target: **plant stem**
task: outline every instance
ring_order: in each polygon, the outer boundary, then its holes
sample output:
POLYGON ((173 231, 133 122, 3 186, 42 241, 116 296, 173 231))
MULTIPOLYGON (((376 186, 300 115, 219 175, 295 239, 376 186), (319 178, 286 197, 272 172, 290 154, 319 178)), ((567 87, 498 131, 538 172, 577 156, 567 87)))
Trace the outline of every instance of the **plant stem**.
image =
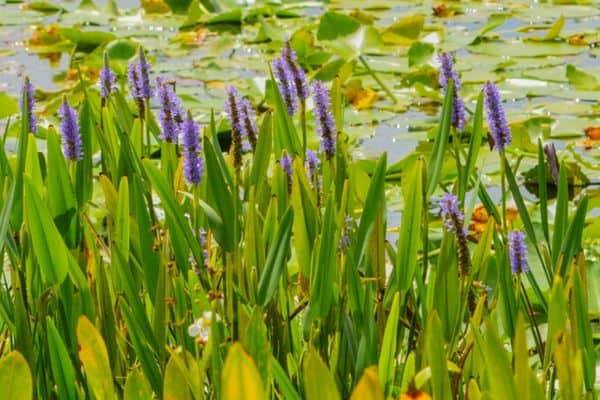
POLYGON ((532 328, 533 334, 536 344, 537 351, 542 365, 544 364, 544 347, 539 328, 535 319, 534 311, 531 303, 526 292, 525 288, 520 276, 517 277, 518 283, 518 288, 517 290, 521 292, 523 296, 522 297, 528 312, 527 313, 529 317, 532 328))
POLYGON ((306 115, 306 101, 301 99, 300 104, 300 117, 302 133, 303 146, 303 150, 302 159, 304 160, 306 159, 307 145, 307 136, 306 115))
POLYGON ((399 103, 397 99, 390 89, 381 80, 377 75, 374 70, 372 70, 362 55, 359 58, 359 59, 368 72, 374 79, 391 100, 396 104, 399 103))

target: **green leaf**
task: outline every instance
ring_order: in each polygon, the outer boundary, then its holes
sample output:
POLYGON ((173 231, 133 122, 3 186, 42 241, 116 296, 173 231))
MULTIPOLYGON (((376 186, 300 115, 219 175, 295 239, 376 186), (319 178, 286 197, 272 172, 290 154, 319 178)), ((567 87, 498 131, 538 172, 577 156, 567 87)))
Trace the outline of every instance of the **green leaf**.
POLYGON ((428 164, 427 173, 427 195, 428 197, 432 195, 440 179, 441 172, 444 164, 444 160, 450 132, 454 90, 454 85, 448 85, 441 113, 441 119, 428 164))
POLYGON ((46 205, 42 200, 30 179, 26 174, 24 182, 24 201, 25 223, 30 234, 33 248, 35 255, 40 266, 41 273, 44 280, 50 284, 58 284, 64 281, 67 274, 70 255, 66 246, 51 217, 46 205))
POLYGON ((491 392, 495 399, 515 399, 519 398, 513 377, 511 363, 505 350, 504 345, 500 339, 496 329, 488 319, 485 325, 486 329, 485 336, 484 354, 486 362, 486 370, 490 385, 491 392))
POLYGON ((405 291, 412 285, 413 279, 418 263, 418 253, 421 246, 421 225, 423 213, 423 200, 424 184, 423 180, 424 172, 424 159, 418 159, 416 165, 402 178, 407 180, 403 186, 404 210, 400 230, 400 239, 398 243, 397 256, 395 262, 395 267, 390 278, 389 288, 386 292, 389 302, 391 294, 397 291, 405 291))
POLYGON ((59 30, 60 35, 61 35, 77 45, 77 51, 90 52, 99 46, 116 38, 116 37, 113 33, 102 31, 85 31, 74 28, 61 27, 59 30))
POLYGON ((284 272, 290 247, 290 239, 292 230, 293 218, 293 211, 289 207, 281 219, 275 240, 269 250, 265 263, 265 267, 262 273, 258 284, 257 299, 259 305, 264 309, 268 304, 276 291, 280 276, 284 272))
POLYGON ((451 399, 452 395, 448 373, 446 356, 440 320, 435 310, 430 313, 427 325, 426 339, 426 347, 428 362, 431 369, 431 374, 433 394, 433 398, 442 400, 451 399))
POLYGON ((33 398, 33 383, 29 366, 23 356, 18 351, 12 351, 6 356, 0 359, 0 386, 2 389, 2 396, 7 399, 11 399, 28 400, 33 398))
POLYGON ((392 307, 387 319, 380 354, 378 366, 379 374, 379 381, 386 393, 390 393, 390 389, 395 373, 395 363, 397 351, 399 318, 400 314, 400 295, 397 291, 392 302, 392 307))
POLYGON ((414 40, 418 39, 424 27, 425 19, 424 15, 414 15, 405 17, 395 22, 387 28, 386 27, 386 32, 392 33, 398 36, 409 39, 414 40))
POLYGON ((0 92, 0 120, 1 120, 7 117, 18 113, 19 109, 17 100, 11 97, 5 92, 0 92))
POLYGON ((53 218, 64 215, 70 210, 76 209, 77 203, 74 191, 71 182, 65 159, 62 154, 57 134, 53 129, 49 129, 47 135, 47 179, 46 177, 47 187, 48 205, 53 218))
POLYGON ((80 316, 77 325, 77 338, 79 350, 79 357, 86 375, 88 385, 96 400, 113 400, 115 396, 111 370, 106 347, 104 341, 94 325, 84 316, 80 316))
POLYGON ((566 67, 566 76, 570 84, 577 88, 581 88, 587 90, 592 90, 598 87, 598 82, 597 78, 593 75, 569 63, 566 67))
POLYGON ((346 36, 358 30, 361 25, 360 21, 347 15, 335 12, 327 12, 321 16, 317 33, 317 40, 334 40, 338 38, 346 36))
POLYGON ((76 381, 74 368, 65 345, 51 318, 47 317, 48 348, 50 353, 50 362, 53 376, 56 383, 57 391, 59 398, 64 399, 74 400, 78 399, 75 383, 76 381))
POLYGON ((408 61, 409 67, 419 66, 428 62, 434 52, 434 46, 429 43, 417 42, 412 43, 409 49, 408 54, 408 61))
POLYGON ((171 9, 174 13, 181 14, 185 14, 187 11, 192 1, 190 0, 163 0, 171 9))
POLYGON ((306 400, 319 400, 323 399, 334 400, 341 400, 334 378, 326 365, 315 350, 311 348, 305 358, 303 367, 304 377, 304 381, 306 400))
MULTIPOLYGON (((196 261, 201 265, 202 259, 202 251, 198 242, 195 236, 192 232, 190 226, 185 220, 181 208, 177 202, 172 189, 169 186, 161 172, 150 160, 146 159, 142 161, 145 170, 153 186, 161 200, 167 216, 171 237, 175 240, 183 238, 196 261)), ((180 255, 180 258, 187 260, 187 255, 180 255)))
POLYGON ((152 391, 151 387, 141 371, 138 368, 134 369, 128 374, 124 390, 124 400, 146 400, 152 398, 152 391))
POLYGON ((164 377, 163 396, 164 400, 192 400, 193 398, 184 375, 176 361, 177 354, 172 355, 167 364, 164 377))

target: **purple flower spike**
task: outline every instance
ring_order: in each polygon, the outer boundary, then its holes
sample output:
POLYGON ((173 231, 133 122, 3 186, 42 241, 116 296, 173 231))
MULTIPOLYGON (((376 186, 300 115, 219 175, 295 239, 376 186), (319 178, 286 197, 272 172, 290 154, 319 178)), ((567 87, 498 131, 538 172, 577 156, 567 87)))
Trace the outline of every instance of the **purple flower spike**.
POLYGON ((203 160, 200 155, 201 149, 200 135, 199 134, 200 130, 198 124, 194 121, 190 112, 188 110, 187 118, 183 121, 182 131, 183 165, 184 175, 188 184, 199 184, 202 178, 204 167, 203 160))
POLYGON ((102 68, 100 72, 100 79, 99 83, 101 92, 101 98, 103 102, 107 99, 111 92, 115 90, 115 76, 113 72, 110 67, 109 62, 108 55, 106 52, 104 55, 104 63, 102 68))
POLYGON ((505 112, 504 110, 499 92, 496 86, 490 82, 484 83, 485 104, 487 112, 487 117, 490 131, 493 137, 495 150, 502 151, 511 143, 511 132, 506 120, 505 112))
POLYGON ((27 107, 28 121, 28 132, 35 134, 37 134, 37 122, 36 117, 34 112, 35 104, 34 92, 34 88, 29 79, 30 78, 26 76, 24 79, 21 95, 22 97, 26 92, 26 104, 21 104, 22 107, 27 107))
POLYGON ((465 229, 463 228, 464 216, 458 206, 458 200, 456 196, 450 193, 445 193, 442 197, 439 203, 441 211, 441 215, 444 223, 444 225, 447 231, 452 233, 456 233, 465 229))
POLYGON ((466 118, 465 115, 465 108, 463 100, 459 97, 459 91, 461 87, 461 82, 457 72, 453 67, 453 56, 449 53, 441 53, 438 57, 441 64, 439 82, 443 89, 444 94, 446 92, 449 82, 452 81, 454 86, 453 102, 452 125, 457 129, 463 130, 466 118))
POLYGON ((302 101, 306 100, 310 93, 305 72, 300 66, 297 61, 297 54, 292 48, 289 40, 286 40, 284 47, 282 48, 281 57, 285 62, 291 72, 291 75, 293 79, 293 83, 296 90, 297 97, 302 101))
POLYGON ((273 72, 277 80, 278 87, 287 109, 289 115, 292 116, 296 113, 298 107, 296 94, 294 92, 294 78, 293 73, 285 60, 279 57, 272 62, 273 72))
POLYGON ((150 85, 150 78, 149 78, 151 66, 145 57, 145 52, 141 46, 139 49, 139 58, 137 67, 138 71, 138 75, 140 92, 141 97, 147 100, 151 98, 153 94, 152 89, 150 85))
POLYGON ((243 99, 241 103, 241 112, 243 112, 245 129, 247 134, 247 138, 250 144, 251 150, 255 152, 256 148, 258 131, 256 124, 254 111, 252 105, 248 99, 243 99))
POLYGON ((317 132, 321 138, 321 151, 325 153, 327 160, 331 159, 335 154, 336 148, 336 130, 333 115, 329 109, 330 106, 329 93, 322 81, 314 81, 312 85, 315 105, 314 110, 314 114, 316 121, 316 126, 317 132))
POLYGON ((467 240, 467 231, 463 224, 464 222, 464 216, 458 206, 458 200, 456 196, 450 193, 445 193, 442 197, 439 203, 443 222, 447 232, 455 234, 457 243, 458 263, 460 275, 464 277, 468 276, 470 267, 470 259, 467 240))
POLYGON ((61 125, 60 125, 63 143, 63 151, 65 158, 74 161, 81 160, 83 156, 82 144, 78 122, 77 114, 74 108, 70 106, 65 96, 63 98, 63 103, 59 109, 58 113, 61 118, 61 125))
POLYGON ((317 177, 320 161, 315 152, 311 150, 307 150, 306 156, 305 167, 307 171, 309 181, 311 181, 311 185, 314 178, 317 177))
POLYGON ((157 95, 160 106, 158 114, 159 119, 162 129, 160 137, 167 142, 178 144, 178 137, 181 130, 181 124, 183 121, 183 109, 180 101, 174 91, 173 85, 163 81, 161 78, 157 78, 157 95))
POLYGON ((236 88, 231 85, 227 90, 227 100, 225 104, 225 109, 231 128, 232 147, 234 168, 238 171, 242 164, 243 142, 242 144, 243 139, 247 137, 246 127, 244 123, 245 116, 244 116, 241 98, 236 88))
POLYGON ((508 233, 509 252, 511 268, 513 274, 524 273, 528 272, 529 268, 527 258, 527 248, 525 242, 525 236, 523 232, 516 230, 508 233))

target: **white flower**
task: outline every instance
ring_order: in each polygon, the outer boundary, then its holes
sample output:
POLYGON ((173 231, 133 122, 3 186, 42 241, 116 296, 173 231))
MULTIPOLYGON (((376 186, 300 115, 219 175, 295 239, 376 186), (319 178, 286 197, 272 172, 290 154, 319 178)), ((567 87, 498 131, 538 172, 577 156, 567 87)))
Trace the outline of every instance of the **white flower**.
MULTIPOLYGON (((189 336, 196 338, 199 343, 207 343, 211 330, 211 326, 213 319, 213 313, 210 311, 204 311, 201 317, 192 323, 188 328, 188 332, 189 336)), ((215 321, 220 321, 220 318, 218 314, 215 314, 214 317, 215 321)))

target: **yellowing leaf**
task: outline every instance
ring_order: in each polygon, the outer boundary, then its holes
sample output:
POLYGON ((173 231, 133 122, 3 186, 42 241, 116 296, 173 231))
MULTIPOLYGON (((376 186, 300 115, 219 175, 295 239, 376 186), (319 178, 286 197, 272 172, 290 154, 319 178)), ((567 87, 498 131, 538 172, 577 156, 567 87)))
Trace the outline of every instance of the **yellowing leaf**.
POLYGON ((431 400, 431 396, 428 393, 416 390, 409 390, 409 391, 400 395, 399 400, 431 400))
POLYGON ((384 400, 384 394, 380 385, 376 367, 375 366, 365 369, 363 375, 354 389, 350 398, 350 400, 384 400))
POLYGON ((222 383, 222 389, 221 398, 230 400, 261 399, 265 399, 266 395, 263 386, 262 380, 254 362, 250 357, 243 349, 240 343, 236 343, 230 348, 225 361, 221 377, 222 383))
POLYGON ((357 93, 352 101, 352 105, 358 110, 368 109, 372 107, 378 98, 377 93, 372 89, 368 88, 362 90, 357 93))
POLYGON ((114 399, 114 395, 112 378, 112 374, 109 362, 107 350, 104 341, 96 328, 86 317, 82 315, 77 324, 77 337, 79 348, 79 357, 86 375, 89 388, 93 393, 95 398, 99 400, 110 399, 114 399))
POLYGON ((171 10, 170 9, 162 0, 141 0, 141 4, 145 11, 150 14, 162 14, 167 13, 171 10))
POLYGON ((558 37, 563 28, 565 23, 565 19, 563 15, 561 15, 548 31, 544 38, 544 40, 553 40, 558 37))
POLYGON ((0 387, 2 391, 2 398, 11 399, 27 400, 32 398, 33 392, 33 383, 29 367, 24 357, 18 351, 13 351, 0 360, 0 387))

